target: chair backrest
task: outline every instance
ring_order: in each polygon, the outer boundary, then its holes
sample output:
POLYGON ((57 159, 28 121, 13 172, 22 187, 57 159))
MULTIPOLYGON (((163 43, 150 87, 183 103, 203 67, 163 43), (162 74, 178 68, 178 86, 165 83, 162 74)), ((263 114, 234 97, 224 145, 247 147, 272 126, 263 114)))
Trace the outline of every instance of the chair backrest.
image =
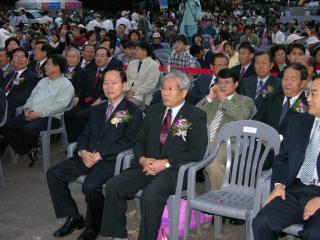
POLYGON ((222 142, 226 143, 226 150, 227 160, 225 173, 223 183, 223 187, 233 186, 237 187, 243 187, 252 189, 256 189, 256 182, 261 175, 262 167, 265 160, 269 153, 272 154, 272 150, 275 155, 278 154, 280 146, 280 140, 279 135, 275 129, 261 122, 250 120, 241 120, 239 121, 231 122, 224 125, 218 134, 214 147, 211 151, 216 152, 222 142), (234 146, 234 151, 232 151, 232 146, 234 146))
POLYGON ((170 44, 166 42, 161 42, 161 44, 164 48, 169 50, 171 53, 170 48, 170 44))
POLYGON ((159 54, 165 54, 169 56, 171 55, 171 53, 170 49, 162 48, 163 49, 158 49, 154 51, 154 53, 157 57, 158 55, 159 54))

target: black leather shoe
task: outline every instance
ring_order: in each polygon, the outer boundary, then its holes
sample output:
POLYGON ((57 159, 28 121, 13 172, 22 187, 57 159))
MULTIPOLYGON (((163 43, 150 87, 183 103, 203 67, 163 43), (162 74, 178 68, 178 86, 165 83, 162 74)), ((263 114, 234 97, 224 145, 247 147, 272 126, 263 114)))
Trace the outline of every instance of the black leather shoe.
POLYGON ((86 228, 77 239, 78 240, 96 240, 98 238, 99 234, 100 233, 91 229, 88 229, 86 228))
POLYGON ((31 149, 29 153, 28 154, 29 159, 30 157, 30 161, 29 168, 32 168, 37 160, 38 160, 38 156, 40 148, 38 147, 34 147, 36 148, 31 149))
POLYGON ((245 221, 240 219, 238 219, 230 218, 229 222, 234 225, 241 225, 245 224, 245 221))
POLYGON ((66 236, 70 234, 76 229, 82 229, 84 226, 84 220, 82 216, 81 217, 76 219, 72 217, 68 217, 66 221, 63 226, 58 229, 54 232, 53 236, 58 238, 66 236))

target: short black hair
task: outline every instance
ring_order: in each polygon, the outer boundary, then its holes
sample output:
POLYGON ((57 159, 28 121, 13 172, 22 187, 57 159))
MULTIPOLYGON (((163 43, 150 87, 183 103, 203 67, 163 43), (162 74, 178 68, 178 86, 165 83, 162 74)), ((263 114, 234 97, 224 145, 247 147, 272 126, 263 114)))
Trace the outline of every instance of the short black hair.
POLYGON ((269 52, 262 51, 255 54, 255 61, 256 59, 256 58, 263 55, 267 55, 269 59, 269 60, 272 64, 273 60, 273 56, 272 58, 271 54, 267 53, 269 52))
POLYGON ((254 52, 255 54, 254 49, 248 41, 245 41, 241 43, 239 47, 239 52, 242 48, 244 49, 248 49, 250 53, 254 54, 254 52))
POLYGON ((218 80, 220 78, 232 78, 234 83, 238 82, 238 78, 232 70, 228 68, 226 68, 221 70, 220 70, 217 76, 218 80))
POLYGON ((85 44, 83 47, 83 51, 86 49, 84 48, 91 47, 94 49, 95 52, 96 50, 94 46, 94 45, 89 44, 85 44))
POLYGON ((151 45, 145 41, 142 41, 138 43, 137 46, 137 47, 142 49, 146 51, 147 52, 147 56, 152 57, 153 55, 153 51, 151 45))
POLYGON ((123 26, 126 30, 127 26, 124 24, 119 24, 119 26, 123 26))
POLYGON ((109 38, 104 39, 101 43, 101 44, 105 42, 109 42, 109 48, 112 49, 112 55, 114 53, 116 46, 115 41, 109 38))
POLYGON ((286 53, 287 52, 286 45, 282 44, 277 44, 275 45, 270 48, 270 53, 272 56, 274 58, 276 54, 279 50, 282 50, 286 53))
POLYGON ((92 35, 96 33, 95 30, 92 30, 88 31, 85 35, 85 37, 88 41, 89 39, 92 35))
POLYGON ((52 48, 49 44, 39 41, 36 43, 36 45, 41 44, 42 44, 40 51, 41 49, 41 51, 46 52, 47 57, 48 56, 50 55, 52 51, 52 48))
POLYGON ((234 49, 234 44, 228 41, 227 40, 223 46, 224 51, 227 45, 228 46, 229 46, 234 49))
POLYGON ((222 53, 216 53, 214 54, 213 55, 211 60, 211 64, 214 65, 215 64, 215 60, 218 58, 224 58, 228 61, 229 61, 228 57, 222 53))
POLYGON ((201 39, 201 43, 203 39, 203 38, 201 34, 199 33, 195 33, 192 38, 192 44, 194 45, 195 44, 194 41, 196 37, 200 37, 201 39))
POLYGON ((138 31, 134 29, 130 31, 127 37, 130 41, 130 39, 132 34, 137 34, 138 35, 138 39, 140 40, 140 36, 141 38, 139 31, 138 31))
POLYGON ((66 69, 67 62, 65 57, 63 55, 59 54, 53 54, 49 56, 48 59, 51 59, 53 64, 54 65, 59 67, 61 73, 64 73, 66 69))
POLYGON ((284 70, 284 72, 289 69, 293 69, 300 72, 301 80, 307 80, 308 76, 308 72, 307 68, 303 65, 299 63, 294 63, 290 65, 284 70))
POLYGON ((7 49, 11 41, 12 43, 12 41, 16 42, 17 45, 20 46, 20 43, 18 39, 14 37, 12 37, 8 38, 5 42, 5 49, 7 49))
POLYGON ((24 56, 27 58, 28 58, 28 54, 26 50, 22 48, 18 48, 14 49, 11 53, 11 55, 10 59, 12 60, 13 59, 13 55, 17 52, 23 52, 24 56))
POLYGON ((102 77, 103 81, 105 76, 108 72, 115 71, 119 72, 119 73, 121 80, 122 83, 127 82, 127 76, 126 72, 122 69, 112 69, 103 73, 102 77))
POLYGON ((107 48, 100 46, 102 47, 98 47, 95 51, 96 54, 97 52, 97 51, 102 49, 106 51, 107 53, 107 57, 111 57, 111 53, 107 48))
POLYGON ((301 49, 305 55, 305 53, 306 49, 304 45, 301 43, 291 43, 288 47, 288 54, 287 52, 288 56, 293 50, 295 48, 301 49))
POLYGON ((187 44, 187 40, 185 36, 186 35, 181 34, 179 35, 178 35, 175 41, 175 42, 180 41, 184 43, 186 46, 187 44))
POLYGON ((202 47, 198 45, 194 45, 190 47, 189 51, 192 56, 196 56, 196 54, 199 54, 202 50, 203 52, 203 47, 202 47))

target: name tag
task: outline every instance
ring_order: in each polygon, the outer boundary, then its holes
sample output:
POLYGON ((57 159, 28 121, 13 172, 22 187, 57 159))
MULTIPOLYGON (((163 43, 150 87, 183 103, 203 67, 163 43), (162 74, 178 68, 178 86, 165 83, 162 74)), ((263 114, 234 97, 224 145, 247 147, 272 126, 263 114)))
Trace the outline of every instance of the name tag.
POLYGON ((251 127, 243 127, 243 132, 248 133, 256 134, 257 130, 257 128, 251 127))

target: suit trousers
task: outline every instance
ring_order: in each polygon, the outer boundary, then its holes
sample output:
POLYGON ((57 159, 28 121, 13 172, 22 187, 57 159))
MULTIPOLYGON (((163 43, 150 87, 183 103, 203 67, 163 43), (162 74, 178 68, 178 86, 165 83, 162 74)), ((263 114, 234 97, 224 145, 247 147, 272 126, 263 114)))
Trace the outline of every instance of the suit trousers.
MULTIPOLYGON (((221 188, 223 182, 225 171, 226 163, 227 159, 226 146, 224 142, 223 141, 220 145, 216 155, 212 162, 206 167, 206 170, 209 176, 212 191, 213 190, 217 190, 221 188)), ((235 145, 234 143, 231 143, 232 152, 234 153, 235 145)))
MULTIPOLYGON (((47 117, 43 118, 39 118, 32 121, 26 121, 23 113, 15 118, 9 120, 6 124, 1 130, 2 133, 9 144, 17 154, 25 154, 29 152, 33 148, 37 145, 40 132, 47 129, 47 125, 48 119, 47 117)), ((52 122, 52 128, 59 127, 59 120, 53 117, 52 122)))
POLYGON ((304 240, 320 240, 320 232, 319 228, 320 222, 320 209, 312 216, 308 220, 304 221, 303 216, 304 209, 309 200, 315 197, 320 197, 320 187, 309 185, 305 185, 298 179, 286 189, 286 198, 284 201, 279 197, 276 198, 267 205, 261 210, 253 221, 253 231, 255 240, 268 240, 277 239, 279 233, 287 227, 293 224, 303 224, 304 226, 303 231, 299 233, 304 240))
MULTIPOLYGON (((127 238, 126 222, 127 200, 132 199, 139 190, 144 189, 140 200, 141 216, 139 235, 139 240, 156 240, 161 221, 162 214, 167 200, 169 196, 175 193, 178 173, 178 169, 169 168, 162 171, 154 176, 148 176, 143 173, 141 168, 132 168, 125 171, 120 175, 109 180, 106 185, 106 193, 101 230, 101 235, 103 236, 117 238, 127 238)), ((186 180, 183 184, 186 185, 186 180)))
POLYGON ((100 230, 102 215, 104 200, 102 189, 103 184, 114 175, 115 161, 105 160, 100 160, 90 168, 87 168, 79 156, 74 156, 54 166, 47 171, 47 181, 56 216, 58 218, 70 216, 76 216, 79 214, 77 206, 68 187, 69 183, 75 181, 80 175, 87 175, 82 186, 82 190, 84 194, 87 205, 87 209, 85 223, 85 227, 98 231, 100 230))

